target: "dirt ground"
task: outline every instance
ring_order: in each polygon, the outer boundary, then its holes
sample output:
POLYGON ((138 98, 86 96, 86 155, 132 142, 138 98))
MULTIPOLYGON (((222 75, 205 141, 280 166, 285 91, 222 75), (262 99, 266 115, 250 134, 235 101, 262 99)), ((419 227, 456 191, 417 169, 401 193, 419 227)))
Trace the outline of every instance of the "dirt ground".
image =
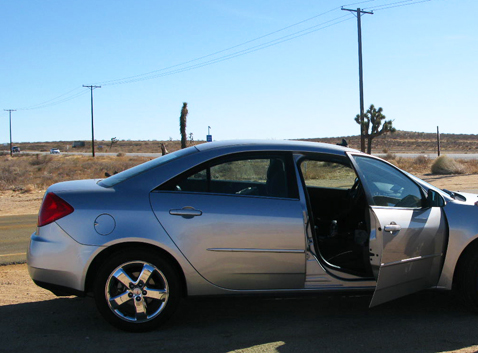
MULTIPOLYGON (((414 295, 367 310, 369 295, 349 296, 323 296, 316 298, 262 299, 189 299, 185 301, 171 321, 164 328, 151 333, 134 335, 120 332, 107 325, 96 311, 92 298, 58 298, 53 294, 34 285, 30 278, 25 264, 0 266, 0 331, 8 337, 0 346, 0 352, 24 351, 51 352, 61 351, 82 352, 89 350, 108 352, 162 351, 167 352, 187 351, 192 352, 299 352, 303 351, 342 352, 352 351, 359 352, 381 351, 394 352, 478 352, 478 316, 470 313, 457 304, 455 298, 448 293, 427 292, 414 295)), ((44 191, 37 191, 29 193, 1 192, 0 197, 0 215, 34 214, 38 212, 44 191)), ((417 175, 421 178, 441 188, 478 192, 478 175, 441 176, 417 175)))
POLYGON ((30 214, 34 214, 38 213, 45 190, 24 193, 8 190, 6 191, 0 191, 0 215, 5 216, 13 215, 30 214))

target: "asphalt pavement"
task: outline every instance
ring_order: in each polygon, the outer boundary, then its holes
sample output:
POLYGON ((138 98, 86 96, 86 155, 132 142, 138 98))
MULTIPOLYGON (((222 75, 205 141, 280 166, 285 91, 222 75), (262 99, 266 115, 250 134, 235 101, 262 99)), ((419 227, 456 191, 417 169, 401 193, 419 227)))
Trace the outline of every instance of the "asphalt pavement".
POLYGON ((26 258, 26 254, 31 234, 36 230, 37 215, 20 215, 18 216, 6 216, 0 217, 0 265, 3 264, 25 262, 26 258))

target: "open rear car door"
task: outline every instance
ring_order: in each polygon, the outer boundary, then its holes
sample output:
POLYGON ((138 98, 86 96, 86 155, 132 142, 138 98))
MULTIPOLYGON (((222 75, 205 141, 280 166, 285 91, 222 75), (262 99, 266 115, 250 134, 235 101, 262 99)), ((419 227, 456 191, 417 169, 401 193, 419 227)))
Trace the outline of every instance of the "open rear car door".
POLYGON ((429 191, 429 195, 418 185, 404 173, 386 162, 368 156, 351 154, 350 156, 366 194, 369 205, 370 221, 370 261, 377 283, 370 307, 437 285, 444 259, 445 248, 447 241, 447 226, 443 210, 444 200, 433 190, 429 191))

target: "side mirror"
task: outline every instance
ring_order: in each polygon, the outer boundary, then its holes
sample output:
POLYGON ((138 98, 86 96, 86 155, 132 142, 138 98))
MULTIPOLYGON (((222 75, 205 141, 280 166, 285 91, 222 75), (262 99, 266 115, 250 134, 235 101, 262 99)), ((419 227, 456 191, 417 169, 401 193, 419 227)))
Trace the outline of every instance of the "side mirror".
POLYGON ((445 201, 444 199, 439 193, 432 189, 429 189, 428 191, 427 202, 427 207, 441 207, 445 206, 445 201))

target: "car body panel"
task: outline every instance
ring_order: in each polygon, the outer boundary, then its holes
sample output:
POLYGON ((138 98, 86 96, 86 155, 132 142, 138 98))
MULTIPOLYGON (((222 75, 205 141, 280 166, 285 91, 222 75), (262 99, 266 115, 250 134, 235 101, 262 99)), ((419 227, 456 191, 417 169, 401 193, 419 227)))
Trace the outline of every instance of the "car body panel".
POLYGON ((371 304, 373 306, 425 289, 436 286, 438 281, 444 258, 444 247, 447 238, 446 223, 442 213, 442 209, 438 207, 419 209, 403 209, 399 210, 390 208, 371 207, 372 226, 374 231, 370 241, 370 255, 372 266, 379 269, 376 289, 371 304), (386 227, 391 224, 402 229, 388 232, 386 227))
POLYGON ((43 282, 72 289, 76 291, 83 291, 87 264, 99 247, 80 244, 73 239, 56 223, 52 223, 45 226, 41 227, 41 231, 32 234, 30 244, 27 253, 27 259, 30 276, 36 281, 43 282))
POLYGON ((449 232, 449 239, 443 268, 438 286, 440 288, 451 290, 453 286, 453 281, 457 264, 460 256, 469 245, 469 244, 478 239, 478 207, 473 204, 478 201, 478 195, 470 194, 466 194, 467 198, 467 202, 455 201, 448 201, 444 209, 448 224, 449 232))
POLYGON ((299 200, 233 195, 211 194, 199 194, 161 191, 151 193, 151 204, 158 219, 181 251, 202 276, 218 286, 231 289, 272 289, 303 288, 305 274, 305 241, 302 208, 299 200), (199 212, 197 216, 174 214, 174 210, 178 211, 187 209, 199 212))

